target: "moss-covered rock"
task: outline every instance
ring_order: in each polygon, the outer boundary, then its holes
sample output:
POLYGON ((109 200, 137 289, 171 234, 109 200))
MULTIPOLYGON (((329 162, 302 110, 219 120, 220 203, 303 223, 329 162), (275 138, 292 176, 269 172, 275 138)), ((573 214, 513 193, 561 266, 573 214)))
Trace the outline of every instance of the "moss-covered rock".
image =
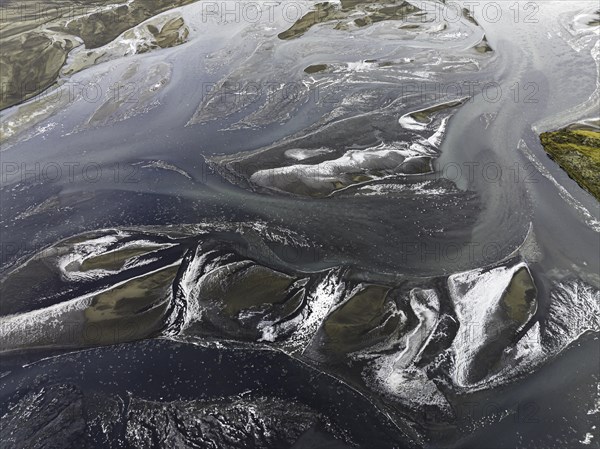
POLYGON ((557 162, 578 184, 600 200, 600 132, 582 129, 563 129, 558 131, 542 133, 540 137, 542 145, 551 158, 557 162))

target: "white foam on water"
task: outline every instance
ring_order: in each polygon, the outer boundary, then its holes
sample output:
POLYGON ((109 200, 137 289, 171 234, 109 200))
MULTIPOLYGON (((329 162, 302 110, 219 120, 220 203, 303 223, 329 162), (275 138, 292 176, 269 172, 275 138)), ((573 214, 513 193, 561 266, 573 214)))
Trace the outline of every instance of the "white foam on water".
POLYGON ((306 304, 302 312, 294 319, 279 325, 272 325, 270 329, 267 325, 262 328, 263 332, 263 339, 268 340, 273 335, 278 335, 283 332, 287 332, 293 328, 293 332, 283 345, 286 349, 293 352, 302 351, 307 348, 326 318, 334 308, 343 299, 344 291, 344 284, 341 280, 337 272, 332 271, 316 286, 314 290, 307 293, 306 304))
MULTIPOLYGON (((366 360, 368 364, 363 373, 363 377, 368 384, 390 395, 396 400, 412 408, 421 409, 425 406, 434 406, 437 410, 447 414, 451 414, 451 408, 445 397, 434 382, 430 380, 424 370, 415 366, 415 362, 429 343, 439 322, 439 311, 440 303, 437 293, 433 290, 412 289, 409 294, 411 308, 420 321, 409 334, 398 339, 390 340, 383 344, 356 355, 358 358, 366 360), (402 349, 393 351, 394 347, 402 349)), ((406 324, 404 312, 398 311, 403 317, 406 324)))
POLYGON ((188 179, 192 180, 192 177, 184 170, 178 167, 177 166, 161 160, 154 160, 150 161, 136 164, 133 165, 141 165, 141 168, 156 168, 175 172, 180 174, 188 179))
POLYGON ((109 247, 114 245, 121 239, 130 235, 120 230, 117 235, 109 235, 75 244, 69 253, 59 257, 57 264, 63 279, 70 281, 92 280, 99 279, 108 275, 117 273, 125 269, 147 265, 153 261, 152 258, 141 260, 137 256, 124 261, 123 267, 117 270, 97 269, 92 269, 84 271, 80 271, 81 265, 87 260, 93 258, 110 254, 117 254, 121 251, 134 248, 147 248, 148 252, 143 255, 154 253, 159 250, 174 246, 176 245, 172 243, 158 243, 143 239, 124 243, 118 247, 108 250, 109 247))
POLYGON ((430 143, 429 144, 436 148, 439 148, 442 142, 450 116, 447 116, 442 119, 440 124, 438 128, 433 135, 426 140, 430 143))
POLYGON ((506 349, 499 364, 503 367, 497 372, 483 380, 470 386, 470 390, 472 391, 490 388, 501 385, 522 375, 525 375, 538 367, 545 359, 545 355, 541 336, 540 323, 536 322, 518 342, 515 346, 506 349))
MULTIPOLYGON (((25 313, 6 316, 0 318, 0 348, 7 350, 23 347, 45 340, 56 343, 74 330, 73 326, 80 326, 83 322, 83 314, 85 310, 92 303, 93 295, 89 295, 85 297, 72 299, 46 308, 36 310, 25 313)), ((77 341, 74 338, 71 343, 76 345, 77 341)))
MULTIPOLYGON (((224 257, 209 258, 218 251, 209 251, 199 256, 197 254, 189 264, 182 276, 179 283, 179 287, 185 309, 184 314, 184 321, 179 331, 186 329, 190 325, 202 318, 203 310, 199 298, 200 292, 207 280, 213 281, 225 282, 227 276, 222 274, 235 267, 247 265, 249 261, 241 262, 235 262, 221 266, 224 257)), ((198 252, 201 248, 196 249, 198 252)))
POLYGON ((557 282, 550 294, 550 307, 548 311, 548 315, 542 336, 542 340, 546 353, 552 356, 557 354, 587 332, 600 332, 600 290, 579 280, 557 282))
POLYGON ((445 115, 434 135, 430 137, 432 145, 437 146, 441 143, 441 139, 445 131, 448 119, 453 115, 451 111, 441 111, 431 112, 431 116, 426 123, 418 122, 413 116, 414 114, 426 112, 439 107, 446 106, 450 109, 459 106, 468 100, 470 97, 462 97, 462 98, 455 100, 437 104, 420 109, 411 111, 401 116, 398 122, 405 129, 416 131, 424 131, 430 126, 437 114, 444 113, 445 115), (439 143, 435 144, 434 142, 439 142, 439 143))
POLYGON ((517 271, 522 268, 527 268, 523 262, 510 267, 498 267, 487 271, 477 270, 453 275, 448 278, 448 287, 460 325, 451 347, 455 360, 451 375, 457 386, 466 387, 470 386, 468 379, 471 364, 474 357, 494 335, 490 333, 488 326, 491 316, 498 310, 500 299, 517 271))
POLYGON ((397 366, 397 355, 382 355, 375 359, 374 363, 365 370, 364 376, 367 383, 376 388, 381 390, 391 396, 395 399, 412 408, 421 409, 425 406, 434 406, 438 410, 449 414, 451 411, 450 405, 445 397, 434 382, 428 378, 424 370, 413 366, 402 368, 397 366))
POLYGON ((399 123, 402 127, 406 129, 418 131, 424 131, 427 127, 427 123, 422 123, 415 120, 411 115, 418 111, 414 111, 404 115, 399 119, 399 123))
POLYGON ((555 178, 536 156, 532 152, 522 138, 518 143, 518 148, 532 163, 539 172, 541 174, 553 184, 557 187, 560 196, 576 210, 577 210, 584 220, 586 224, 592 228, 595 232, 600 232, 600 221, 595 218, 578 200, 573 197, 563 185, 558 182, 555 178))
POLYGON ((298 161, 325 154, 332 152, 334 150, 323 147, 318 149, 290 149, 285 151, 285 156, 298 161))
POLYGON ((127 235, 120 233, 116 235, 108 235, 93 239, 80 243, 74 245, 69 253, 58 258, 57 264, 62 277, 66 280, 73 281, 84 279, 94 279, 96 274, 91 269, 91 273, 83 273, 71 268, 79 267, 85 259, 98 256, 106 252, 108 247, 117 243, 120 237, 121 238, 127 235))
POLYGON ((435 185, 435 181, 428 180, 426 181, 408 184, 393 184, 389 183, 379 184, 371 184, 363 186, 358 189, 357 194, 363 196, 382 196, 397 193, 411 193, 415 195, 437 196, 452 193, 452 190, 440 186, 432 187, 435 185))
POLYGON ((588 410, 587 413, 589 415, 600 414, 600 382, 596 385, 597 389, 597 393, 595 397, 593 407, 588 410))
POLYGON ((127 279, 103 289, 37 310, 0 317, 0 350, 7 350, 40 345, 42 341, 44 346, 53 345, 66 346, 80 344, 80 339, 84 337, 84 332, 85 319, 84 312, 90 306, 97 295, 117 288, 135 279, 154 274, 167 268, 179 265, 181 261, 179 260, 172 264, 133 278, 127 279))
POLYGON ((358 72, 366 72, 378 67, 377 63, 368 62, 364 61, 359 61, 357 62, 351 62, 347 64, 348 68, 353 71, 358 72))
POLYGON ((405 404, 417 408, 424 406, 434 406, 439 410, 449 412, 450 406, 447 400, 432 380, 428 379, 426 373, 422 370, 414 367, 400 370, 396 369, 391 370, 384 362, 381 366, 382 372, 389 371, 388 375, 382 375, 383 383, 381 384, 385 390, 391 393, 405 404))
MULTIPOLYGON (((254 184, 265 187, 284 188, 294 180, 298 181, 313 187, 328 186, 341 180, 344 174, 357 174, 364 173, 370 170, 396 170, 406 159, 430 154, 431 150, 422 146, 418 147, 410 146, 405 142, 382 142, 376 146, 367 148, 363 150, 350 150, 344 153, 341 157, 316 164, 298 164, 270 169, 259 170, 251 175, 250 179, 254 184)), ((372 178, 379 179, 378 177, 372 176, 372 178)))
MULTIPOLYGON (((545 319, 543 323, 535 322, 522 338, 514 346, 506 348, 499 364, 502 368, 494 374, 479 382, 468 385, 461 385, 469 391, 474 391, 496 387, 526 375, 535 370, 547 361, 554 358, 588 332, 600 333, 600 291, 593 287, 579 280, 572 280, 554 283, 550 296, 550 306, 545 319)), ((462 341, 455 350, 468 352, 471 346, 465 346, 468 342, 462 341)), ((598 413, 600 402, 600 395, 595 402, 596 408, 591 409, 588 414, 598 413)))

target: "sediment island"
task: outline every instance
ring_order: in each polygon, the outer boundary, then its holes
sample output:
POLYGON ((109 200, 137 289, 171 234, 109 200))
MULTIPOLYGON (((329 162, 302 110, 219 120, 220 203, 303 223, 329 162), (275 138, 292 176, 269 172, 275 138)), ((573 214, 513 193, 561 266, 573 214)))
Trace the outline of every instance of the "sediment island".
POLYGON ((564 169, 570 177, 600 201, 600 131, 588 129, 580 129, 568 127, 557 131, 541 133, 540 138, 543 146, 548 155, 564 169))

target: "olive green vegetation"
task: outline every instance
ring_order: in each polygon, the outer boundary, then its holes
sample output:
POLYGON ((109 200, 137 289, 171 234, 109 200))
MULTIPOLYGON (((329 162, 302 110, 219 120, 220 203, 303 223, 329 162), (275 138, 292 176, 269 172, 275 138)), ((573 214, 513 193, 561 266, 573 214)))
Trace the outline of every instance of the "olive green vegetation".
POLYGON ((378 22, 386 20, 400 20, 412 13, 419 11, 420 9, 403 0, 341 0, 341 9, 335 4, 327 2, 319 3, 315 4, 315 9, 307 13, 290 27, 289 29, 279 34, 279 39, 286 40, 296 38, 304 34, 314 25, 327 22, 336 21, 335 29, 347 29, 347 24, 343 22, 350 16, 363 13, 361 17, 357 17, 353 22, 356 27, 363 27, 378 22))
POLYGON ((489 320, 486 324, 486 330, 492 337, 474 354, 473 363, 470 369, 469 378, 471 382, 478 382, 501 369, 503 365, 503 359, 507 347, 514 343, 515 337, 531 320, 537 309, 537 289, 529 270, 525 267, 521 267, 514 273, 499 302, 499 309, 491 315, 489 320))
POLYGON ((542 133, 540 137, 542 145, 551 158, 555 161, 582 187, 592 194, 600 202, 600 131, 577 129, 563 129, 558 131, 542 133))
POLYGON ((2 87, 2 92, 0 100, 0 109, 11 106, 36 95, 53 84, 66 60, 69 51, 79 44, 72 36, 61 35, 62 39, 56 39, 57 34, 48 34, 33 32, 27 32, 9 39, 0 39, 0 83, 2 87))
POLYGON ((153 25, 148 25, 148 29, 153 35, 155 37, 156 43, 160 48, 169 48, 178 45, 187 39, 189 32, 187 28, 184 28, 184 21, 182 17, 178 17, 168 21, 160 30, 153 25), (183 28, 183 34, 179 33, 183 28))
POLYGON ((65 27, 68 32, 80 37, 84 41, 86 48, 90 49, 99 47, 110 42, 125 31, 137 25, 153 16, 170 9, 187 4, 191 3, 195 0, 133 0, 130 4, 120 6, 116 8, 92 14, 79 20, 73 20, 65 27))
POLYGON ((444 103, 439 104, 423 110, 417 111, 409 115, 412 119, 420 123, 426 124, 430 123, 434 114, 445 110, 451 108, 458 106, 464 103, 465 99, 460 99, 444 103))
POLYGON ((320 72, 326 70, 328 66, 325 64, 315 64, 317 65, 312 65, 305 68, 304 72, 308 74, 312 74, 320 72))
POLYGON ((493 50, 489 44, 485 35, 479 44, 478 44, 474 47, 476 51, 483 54, 485 53, 492 52, 493 50))
POLYGON ((93 298, 92 303, 84 312, 85 326, 89 331, 83 333, 84 343, 103 344, 112 344, 139 339, 155 334, 162 328, 164 317, 168 310, 170 304, 168 293, 179 267, 167 267, 156 272, 147 274, 138 278, 132 279, 121 285, 100 293, 93 298))
POLYGON ((295 279, 289 276, 261 266, 255 265, 239 268, 232 265, 221 268, 213 280, 208 281, 202 291, 202 296, 213 301, 219 301, 223 303, 223 311, 230 316, 234 316, 243 310, 262 305, 278 303, 282 303, 288 298, 288 290, 295 279), (227 276, 229 282, 223 283, 220 276, 227 276))
POLYGON ((387 297, 390 288, 377 285, 368 285, 348 300, 328 317, 324 325, 324 329, 327 336, 327 347, 330 351, 339 352, 350 352, 372 344, 389 336, 399 324, 400 319, 394 302, 387 297))
POLYGON ((113 271, 122 269, 126 262, 134 257, 146 254, 153 250, 160 248, 157 244, 155 247, 131 248, 109 252, 89 258, 83 261, 80 268, 81 271, 87 271, 97 269, 111 270, 113 271))
MULTIPOLYGON (((135 52, 139 54, 144 53, 159 48, 170 48, 181 44, 185 42, 189 34, 189 30, 185 24, 184 19, 176 13, 170 16, 164 15, 149 20, 146 24, 135 27, 122 34, 124 40, 136 41, 135 48, 135 52), (142 40, 138 37, 142 35, 142 40)), ((94 49, 83 52, 76 53, 63 68, 61 72, 64 75, 70 75, 77 72, 94 65, 120 57, 130 51, 130 47, 128 43, 127 45, 117 46, 107 49, 106 47, 94 49)))
MULTIPOLYGON (((127 4, 116 7, 106 7, 113 4, 113 0, 93 0, 83 4, 64 1, 47 2, 41 7, 39 2, 16 2, 3 5, 3 19, 0 24, 0 83, 2 90, 0 101, 0 110, 11 106, 33 97, 53 85, 58 77, 70 51, 82 42, 87 49, 93 49, 109 43, 125 31, 158 14, 167 10, 190 3, 195 0, 133 0, 127 4)), ((178 23, 174 22, 163 28, 156 40, 159 46, 163 48, 177 41, 179 34, 173 31, 173 27, 179 28, 178 23)))
POLYGON ((501 304, 510 319, 520 325, 526 323, 536 306, 537 290, 528 269, 522 266, 514 275, 509 285, 505 291, 501 300, 501 304))
POLYGON ((307 13, 297 21, 287 30, 279 34, 278 37, 283 40, 290 39, 301 36, 313 26, 313 25, 329 21, 335 18, 341 18, 336 8, 333 4, 326 2, 322 3, 317 3, 314 10, 307 13))
POLYGON ((101 293, 95 296, 90 307, 84 312, 88 321, 98 322, 113 319, 138 316, 164 300, 168 289, 174 280, 178 267, 168 267, 161 270, 130 280, 123 284, 101 293))

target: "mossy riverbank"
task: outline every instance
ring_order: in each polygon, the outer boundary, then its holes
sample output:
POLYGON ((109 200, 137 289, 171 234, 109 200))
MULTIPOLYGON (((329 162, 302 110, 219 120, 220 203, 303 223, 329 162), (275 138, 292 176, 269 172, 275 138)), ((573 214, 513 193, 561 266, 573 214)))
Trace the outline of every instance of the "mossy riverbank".
POLYGON ((589 192, 600 201, 600 131, 585 129, 570 129, 542 133, 540 137, 542 145, 551 158, 557 162, 578 184, 589 192))

